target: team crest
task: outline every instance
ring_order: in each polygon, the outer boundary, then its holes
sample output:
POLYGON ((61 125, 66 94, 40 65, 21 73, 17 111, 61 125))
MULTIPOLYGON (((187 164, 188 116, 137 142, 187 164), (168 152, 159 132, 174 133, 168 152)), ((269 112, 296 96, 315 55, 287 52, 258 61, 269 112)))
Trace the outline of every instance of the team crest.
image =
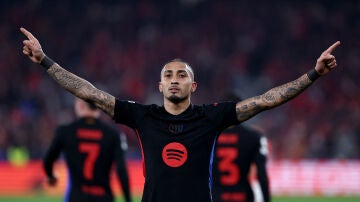
POLYGON ((184 126, 183 124, 169 124, 169 132, 173 133, 174 134, 178 134, 182 132, 183 132, 184 126))

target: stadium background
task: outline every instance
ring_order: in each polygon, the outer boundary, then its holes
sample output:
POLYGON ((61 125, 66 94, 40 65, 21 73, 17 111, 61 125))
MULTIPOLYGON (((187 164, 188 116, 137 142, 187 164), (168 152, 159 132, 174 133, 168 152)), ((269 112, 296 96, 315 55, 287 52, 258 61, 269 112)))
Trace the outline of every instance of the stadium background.
MULTIPOLYGON (((154 103, 161 104, 162 98, 156 89, 161 66, 170 59, 183 58, 193 66, 199 87, 192 99, 195 104, 216 102, 226 91, 234 89, 245 98, 263 93, 271 87, 292 80, 313 67, 318 56, 324 49, 337 40, 343 42, 335 53, 339 67, 327 77, 319 79, 314 86, 292 101, 280 107, 263 113, 244 124, 256 126, 265 133, 271 143, 269 163, 271 186, 276 196, 324 196, 329 197, 360 196, 360 98, 359 94, 360 48, 360 2, 354 0, 340 1, 309 1, 305 0, 283 1, 278 0, 226 1, 186 0, 167 1, 59 0, 46 1, 38 0, 2 0, 0 4, 0 180, 0 200, 9 201, 8 197, 23 196, 29 200, 43 201, 42 196, 61 196, 62 189, 50 190, 44 184, 39 161, 48 147, 55 126, 72 120, 74 116, 72 106, 73 96, 56 85, 38 66, 31 63, 21 52, 23 37, 18 28, 24 26, 37 36, 47 54, 71 71, 82 76, 98 87, 120 98, 134 100, 145 104, 154 103)), ((140 154, 136 137, 129 128, 118 126, 127 134, 129 146, 128 157, 131 168, 131 183, 141 191, 141 171, 137 172, 140 154)), ((59 173, 65 173, 60 161, 58 168, 59 173)), ((105 121, 113 122, 104 116, 105 121)))

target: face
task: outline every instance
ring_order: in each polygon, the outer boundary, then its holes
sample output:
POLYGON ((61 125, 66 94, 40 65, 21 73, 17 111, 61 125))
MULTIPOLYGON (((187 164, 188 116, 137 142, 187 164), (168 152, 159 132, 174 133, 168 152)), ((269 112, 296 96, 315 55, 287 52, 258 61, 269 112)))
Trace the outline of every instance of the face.
POLYGON ((82 117, 86 116, 91 117, 99 117, 100 115, 100 110, 96 109, 96 110, 90 108, 87 102, 86 102, 79 98, 75 98, 75 103, 74 107, 75 109, 75 113, 77 117, 82 117))
POLYGON ((190 98, 190 94, 196 90, 197 83, 193 81, 193 77, 190 69, 186 64, 182 62, 177 61, 175 62, 171 62, 166 64, 162 70, 161 75, 161 80, 159 83, 159 89, 163 94, 166 99, 176 104, 190 98))
POLYGON ((81 115, 82 110, 84 107, 82 102, 83 102, 81 99, 77 98, 75 98, 75 103, 74 107, 75 109, 75 113, 78 117, 79 115, 80 113, 81 115))

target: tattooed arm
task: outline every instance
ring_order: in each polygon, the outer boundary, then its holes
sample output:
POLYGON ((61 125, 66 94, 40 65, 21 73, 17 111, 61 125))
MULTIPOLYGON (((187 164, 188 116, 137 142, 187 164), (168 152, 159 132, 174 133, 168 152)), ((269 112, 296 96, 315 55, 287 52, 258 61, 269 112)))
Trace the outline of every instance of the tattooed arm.
POLYGON ((100 90, 95 87, 89 82, 79 77, 64 69, 56 63, 50 67, 47 72, 58 84, 71 93, 80 98, 86 101, 90 102, 94 104, 99 108, 112 117, 113 117, 114 113, 115 103, 115 97, 105 92, 100 90))
MULTIPOLYGON (((100 90, 95 87, 89 82, 79 77, 59 66, 58 64, 54 63, 48 68, 47 72, 58 84, 71 93, 78 97, 82 99, 90 102, 94 104, 99 108, 112 117, 113 117, 114 113, 115 103, 115 97, 105 92, 100 90)), ((34 63, 40 64, 45 57, 44 53, 39 42, 30 32, 23 28, 20 28, 21 32, 29 39, 23 41, 23 53, 29 57, 34 63)))
POLYGON ((311 85, 311 81, 305 73, 304 75, 294 81, 285 84, 274 88, 261 95, 250 98, 237 103, 236 108, 237 117, 240 122, 244 121, 265 110, 271 109, 284 103, 295 97, 302 92, 311 85))
MULTIPOLYGON (((242 122, 252 117, 261 112, 278 106, 285 103, 298 95, 302 92, 312 84, 314 80, 309 78, 309 74, 304 74, 299 78, 293 81, 280 86, 274 88, 261 95, 250 98, 237 103, 236 108, 237 119, 242 122)), ((320 55, 320 56, 317 60, 314 73, 318 76, 326 75, 333 69, 337 66, 335 57, 331 54, 340 43, 341 42, 337 41, 320 55)))

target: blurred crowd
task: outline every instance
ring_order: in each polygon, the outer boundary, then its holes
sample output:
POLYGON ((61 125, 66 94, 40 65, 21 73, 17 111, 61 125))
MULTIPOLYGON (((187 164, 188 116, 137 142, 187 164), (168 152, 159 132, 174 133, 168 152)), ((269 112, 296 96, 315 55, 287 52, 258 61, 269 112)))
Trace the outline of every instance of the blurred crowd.
MULTIPOLYGON (((211 103, 218 101, 224 93, 233 90, 244 98, 261 94, 273 87, 295 79, 315 66, 317 56, 338 39, 343 43, 335 52, 339 66, 325 78, 321 78, 303 94, 283 106, 260 114, 244 124, 255 126, 267 136, 271 144, 271 159, 294 159, 307 158, 325 159, 332 158, 351 159, 360 158, 360 44, 360 1, 299 1, 260 1, 217 1, 195 0, 160 1, 116 1, 54 0, 50 1, 34 0, 4 0, 0 4, 0 159, 7 159, 9 149, 18 147, 25 148, 33 159, 41 158, 49 145, 55 126, 73 120, 73 96, 58 86, 41 67, 32 63, 22 53, 22 41, 25 37, 18 30, 22 25, 32 32, 39 40, 45 53, 67 69, 88 80, 96 86, 121 99, 132 100, 145 104, 162 103, 162 97, 157 88, 161 67, 168 61, 175 58, 181 58, 190 63, 195 72, 195 80, 200 84, 192 99, 194 104, 211 103)), ((116 125, 127 134, 129 145, 129 156, 134 157, 140 156, 137 139, 131 129, 116 125)), ((104 115, 104 120, 113 121, 104 115)))

